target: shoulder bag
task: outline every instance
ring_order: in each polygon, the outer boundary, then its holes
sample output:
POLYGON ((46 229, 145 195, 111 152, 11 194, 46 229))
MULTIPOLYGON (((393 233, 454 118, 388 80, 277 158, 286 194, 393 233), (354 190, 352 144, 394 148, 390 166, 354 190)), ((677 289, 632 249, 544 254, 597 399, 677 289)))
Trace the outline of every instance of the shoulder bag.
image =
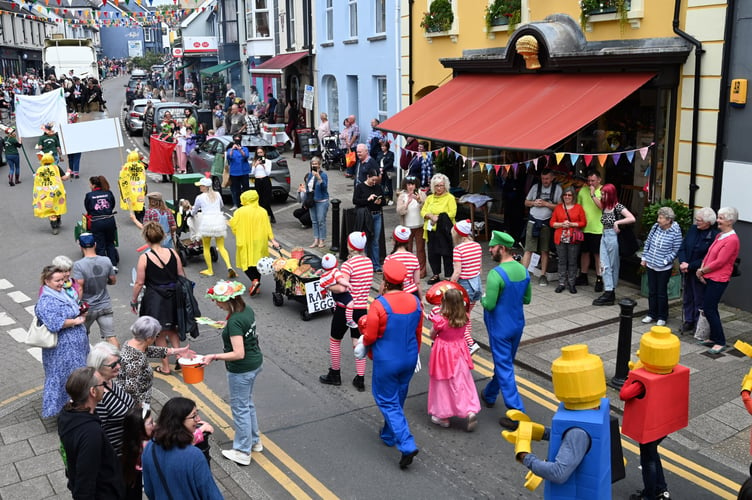
MULTIPOLYGON (((305 183, 306 188, 305 195, 303 202, 303 206, 310 209, 315 205, 314 192, 308 188, 308 179, 306 179, 306 185, 305 183)), ((314 190, 315 188, 315 179, 314 181, 314 190)))
POLYGON ((224 169, 222 175, 222 180, 221 187, 229 187, 231 182, 230 179, 229 165, 225 162, 224 169))
MULTIPOLYGON (((564 229, 562 233, 561 241, 564 243, 577 244, 584 242, 584 232, 578 227, 571 227, 573 228, 564 229), (567 241, 564 241, 565 237, 565 233, 567 233, 567 241)), ((571 221, 566 205, 562 203, 568 221, 572 222, 571 221)))
POLYGON ((26 345, 48 349, 56 347, 58 342, 58 335, 50 331, 42 321, 37 316, 35 312, 30 326, 25 337, 24 342, 26 345))

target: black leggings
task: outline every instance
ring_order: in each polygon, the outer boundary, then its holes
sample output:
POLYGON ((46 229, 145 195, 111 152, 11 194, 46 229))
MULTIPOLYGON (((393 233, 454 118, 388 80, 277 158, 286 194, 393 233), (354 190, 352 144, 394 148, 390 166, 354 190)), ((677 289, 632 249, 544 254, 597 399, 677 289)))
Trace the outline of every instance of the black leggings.
POLYGON ((445 278, 446 276, 447 280, 453 273, 453 255, 444 256, 432 253, 429 248, 428 255, 428 259, 433 275, 437 275, 437 276, 441 274, 441 265, 443 260, 445 278))
POLYGON ((261 276, 256 266, 251 266, 244 271, 246 275, 251 281, 256 280, 261 280, 261 276))

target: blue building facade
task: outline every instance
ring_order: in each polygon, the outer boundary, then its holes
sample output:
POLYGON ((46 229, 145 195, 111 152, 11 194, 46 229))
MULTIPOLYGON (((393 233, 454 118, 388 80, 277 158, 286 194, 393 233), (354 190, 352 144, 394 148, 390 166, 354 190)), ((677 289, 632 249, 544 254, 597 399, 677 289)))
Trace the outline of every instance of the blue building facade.
MULTIPOLYGON (((141 26, 128 23, 119 23, 125 19, 125 4, 118 7, 109 2, 101 7, 100 13, 107 12, 108 18, 114 21, 113 25, 100 27, 101 48, 101 55, 110 58, 122 58, 143 56, 150 52, 160 53, 164 52, 162 41, 162 31, 159 24, 141 26)), ((135 2, 131 2, 129 11, 147 12, 147 9, 140 9, 135 2)))
POLYGON ((354 114, 361 131, 360 141, 365 143, 371 130, 370 121, 375 118, 382 121, 399 111, 400 101, 399 76, 399 0, 318 0, 315 15, 317 88, 319 111, 328 113, 331 128, 341 131, 344 118, 354 114))

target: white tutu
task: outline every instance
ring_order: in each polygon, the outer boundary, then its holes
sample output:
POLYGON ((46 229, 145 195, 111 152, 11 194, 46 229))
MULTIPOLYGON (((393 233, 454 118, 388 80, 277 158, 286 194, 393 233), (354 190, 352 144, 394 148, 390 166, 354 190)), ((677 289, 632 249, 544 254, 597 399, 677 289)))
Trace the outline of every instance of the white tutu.
POLYGON ((225 217, 222 212, 211 212, 207 213, 201 212, 198 217, 198 230, 197 232, 200 237, 226 237, 227 226, 225 217))

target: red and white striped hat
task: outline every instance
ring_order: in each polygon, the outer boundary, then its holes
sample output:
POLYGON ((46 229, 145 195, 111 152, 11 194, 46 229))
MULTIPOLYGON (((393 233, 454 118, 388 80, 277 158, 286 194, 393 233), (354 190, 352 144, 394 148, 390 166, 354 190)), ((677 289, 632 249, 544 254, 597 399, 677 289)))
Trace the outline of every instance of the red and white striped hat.
POLYGON ((411 232, 410 229, 402 225, 397 225, 394 230, 393 235, 395 241, 402 243, 408 242, 410 237, 411 232))
POLYGON ((361 251, 365 248, 367 240, 366 232, 351 232, 348 237, 348 245, 351 250, 361 251))
POLYGON ((327 253, 322 257, 321 262, 322 269, 329 270, 337 266, 337 260, 335 256, 331 253, 327 253))
POLYGON ((470 220, 466 219, 467 220, 458 221, 454 226, 454 230, 461 236, 466 237, 472 235, 472 224, 470 220))

